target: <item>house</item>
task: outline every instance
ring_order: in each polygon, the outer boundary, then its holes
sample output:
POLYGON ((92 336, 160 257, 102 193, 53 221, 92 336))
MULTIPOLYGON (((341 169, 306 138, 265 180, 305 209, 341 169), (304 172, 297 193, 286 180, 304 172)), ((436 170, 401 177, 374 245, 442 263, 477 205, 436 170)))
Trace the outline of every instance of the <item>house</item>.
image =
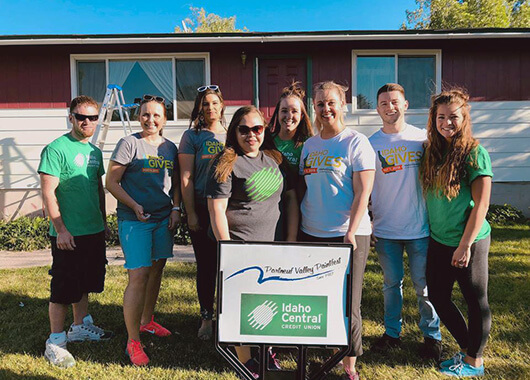
MULTIPOLYGON (((307 91, 307 103, 311 104, 312 84, 331 79, 349 86, 346 124, 369 136, 382 125, 374 109, 376 90, 385 82, 399 82, 405 87, 410 105, 406 121, 417 126, 425 126, 430 95, 440 90, 444 83, 466 87, 471 95, 474 133, 491 154, 494 171, 492 203, 509 203, 530 214, 530 29, 475 29, 444 31, 351 31, 268 33, 188 34, 57 35, 32 35, 0 36, 0 208, 3 219, 9 220, 25 214, 43 214, 37 169, 41 150, 49 142, 68 131, 67 106, 72 97, 84 93, 102 101, 107 83, 121 84, 128 104, 146 93, 160 95, 169 101, 169 119, 164 135, 178 143, 182 132, 187 129, 196 88, 204 84, 219 84, 226 102, 228 118, 241 105, 256 104, 270 117, 280 90, 293 79, 300 80, 307 91)), ((118 121, 109 132, 104 150, 104 156, 107 160, 123 131, 118 121)), ((108 196, 109 209, 115 205, 114 200, 108 196)))

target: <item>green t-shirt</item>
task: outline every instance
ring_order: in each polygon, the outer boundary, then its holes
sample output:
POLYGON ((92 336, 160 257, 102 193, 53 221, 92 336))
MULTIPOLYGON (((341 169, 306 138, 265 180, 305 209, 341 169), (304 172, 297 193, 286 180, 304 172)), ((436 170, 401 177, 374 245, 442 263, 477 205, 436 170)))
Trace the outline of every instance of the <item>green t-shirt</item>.
MULTIPOLYGON (((471 193, 471 184, 478 176, 488 176, 493 177, 491 162, 488 152, 482 146, 478 145, 470 154, 467 161, 466 172, 460 183, 460 190, 458 196, 450 201, 439 192, 436 193, 431 191, 426 194, 426 202, 431 233, 431 237, 438 242, 447 246, 456 247, 459 245, 462 236, 471 211, 475 205, 471 193)), ((491 228, 488 222, 485 219, 482 226, 474 242, 485 238, 490 234, 491 228)))
POLYGON ((295 142, 292 140, 282 140, 277 134, 274 138, 274 142, 277 148, 282 154, 287 161, 291 170, 297 175, 299 171, 299 166, 300 158, 303 146, 303 144, 298 147, 295 147, 295 142))
MULTIPOLYGON (((59 184, 55 192, 63 221, 70 234, 77 236, 93 234, 103 231, 104 227, 99 201, 98 186, 99 179, 104 173, 102 151, 90 143, 83 143, 77 140, 68 133, 55 140, 44 148, 42 152, 38 172, 47 174, 59 178, 59 184)), ((50 223, 50 236, 58 236, 52 223, 50 223)))

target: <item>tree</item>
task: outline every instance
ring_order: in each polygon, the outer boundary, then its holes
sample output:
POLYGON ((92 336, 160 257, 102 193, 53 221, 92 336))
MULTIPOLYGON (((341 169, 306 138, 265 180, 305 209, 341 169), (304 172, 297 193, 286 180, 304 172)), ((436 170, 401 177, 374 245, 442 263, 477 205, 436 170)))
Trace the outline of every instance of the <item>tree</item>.
POLYGON ((225 18, 213 13, 207 13, 204 8, 190 7, 193 16, 187 18, 182 21, 182 28, 179 26, 175 27, 175 33, 212 33, 235 32, 248 32, 248 28, 244 27, 243 30, 236 28, 236 16, 233 16, 225 18))
POLYGON ((497 28, 522 27, 530 27, 530 7, 529 0, 416 0, 417 8, 411 11, 406 11, 407 22, 402 25, 402 29, 447 29, 492 27, 497 28))

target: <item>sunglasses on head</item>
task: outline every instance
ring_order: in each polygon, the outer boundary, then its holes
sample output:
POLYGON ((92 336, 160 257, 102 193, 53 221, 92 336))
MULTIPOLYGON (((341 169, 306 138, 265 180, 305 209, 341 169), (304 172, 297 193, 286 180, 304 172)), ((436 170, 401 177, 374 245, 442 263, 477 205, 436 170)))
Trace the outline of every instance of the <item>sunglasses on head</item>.
POLYGON ((166 100, 162 97, 153 95, 145 94, 142 98, 142 102, 156 101, 156 102, 160 103, 164 103, 165 101, 166 100))
POLYGON ((199 92, 203 92, 209 89, 213 91, 217 91, 219 90, 219 86, 217 85, 207 85, 197 88, 198 93, 199 92))
POLYGON ((87 119, 92 122, 94 122, 98 120, 99 116, 97 115, 86 115, 78 113, 72 112, 72 114, 75 118, 75 119, 79 121, 83 121, 87 119))
POLYGON ((264 130, 264 126, 262 125, 258 125, 251 127, 244 125, 239 125, 238 128, 239 133, 242 135, 249 135, 251 130, 255 135, 260 135, 263 131, 264 130))

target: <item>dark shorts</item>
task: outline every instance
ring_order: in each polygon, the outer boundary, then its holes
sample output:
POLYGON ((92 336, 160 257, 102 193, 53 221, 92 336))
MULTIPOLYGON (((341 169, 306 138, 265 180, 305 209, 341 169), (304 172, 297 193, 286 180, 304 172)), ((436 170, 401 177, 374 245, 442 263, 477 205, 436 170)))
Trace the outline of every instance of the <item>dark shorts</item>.
POLYGON ((56 237, 50 237, 51 241, 53 262, 49 273, 52 277, 51 282, 51 291, 50 302, 61 304, 70 304, 79 302, 85 293, 99 293, 103 291, 107 260, 106 261, 105 234, 103 230, 102 232, 95 234, 79 236, 74 237, 76 248, 72 251, 58 249, 56 242, 56 237))

